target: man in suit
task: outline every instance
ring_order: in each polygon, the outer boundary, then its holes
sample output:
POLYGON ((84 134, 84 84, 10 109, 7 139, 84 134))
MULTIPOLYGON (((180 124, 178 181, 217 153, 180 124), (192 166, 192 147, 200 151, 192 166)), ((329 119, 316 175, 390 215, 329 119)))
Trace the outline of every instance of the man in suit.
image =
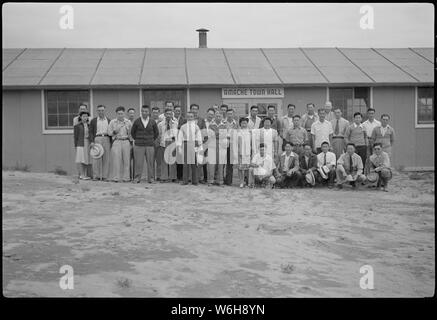
POLYGON ((141 111, 141 116, 133 122, 131 131, 131 135, 134 140, 135 146, 134 144, 135 170, 135 177, 134 182, 139 183, 142 177, 144 159, 146 159, 147 163, 148 182, 153 184, 154 171, 155 149, 155 142, 159 136, 159 131, 156 123, 150 116, 150 107, 147 105, 143 105, 141 111))
POLYGON ((317 177, 320 180, 318 177, 319 174, 317 170, 318 164, 317 156, 312 152, 312 147, 309 143, 305 143, 303 147, 303 154, 301 154, 299 160, 299 164, 301 175, 301 181, 300 185, 303 186, 308 186, 312 187, 312 185, 308 184, 304 178, 306 174, 310 171, 312 171, 315 178, 317 177))
POLYGON ((299 168, 299 158, 297 154, 292 151, 292 144, 286 140, 284 143, 284 152, 280 155, 277 168, 276 169, 276 182, 279 187, 284 188, 296 187, 300 181, 302 177, 299 168))
POLYGON ((101 144, 104 150, 103 156, 99 159, 92 159, 93 175, 93 180, 101 179, 107 181, 109 174, 109 169, 110 153, 111 143, 110 138, 108 134, 108 127, 111 120, 105 114, 105 105, 97 105, 97 112, 98 116, 92 119, 90 123, 90 130, 89 134, 90 140, 90 147, 93 147, 94 143, 101 144))

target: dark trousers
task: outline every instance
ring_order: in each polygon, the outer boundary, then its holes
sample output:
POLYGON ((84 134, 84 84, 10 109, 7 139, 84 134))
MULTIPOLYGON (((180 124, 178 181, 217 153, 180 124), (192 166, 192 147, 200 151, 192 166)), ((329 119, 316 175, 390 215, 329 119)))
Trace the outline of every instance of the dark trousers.
POLYGON ((364 166, 366 165, 367 155, 367 146, 363 145, 359 145, 361 146, 356 146, 356 148, 355 149, 357 154, 361 157, 363 165, 364 166))
POLYGON ((277 185, 282 188, 293 188, 297 186, 301 182, 302 178, 302 173, 299 171, 295 172, 290 176, 288 176, 285 174, 281 175, 277 180, 277 185))
POLYGON ((314 174, 315 178, 318 183, 323 185, 328 184, 328 185, 332 185, 334 184, 334 180, 336 176, 336 172, 334 167, 333 169, 331 169, 327 175, 328 175, 328 179, 324 180, 318 171, 316 172, 318 173, 314 172, 314 174))
POLYGON ((135 167, 134 156, 134 152, 132 143, 131 142, 130 159, 130 176, 131 180, 134 180, 135 176, 135 167))
POLYGON ((188 174, 189 176, 189 168, 191 168, 191 181, 193 185, 197 185, 198 183, 198 170, 197 159, 195 156, 195 164, 187 164, 187 142, 184 142, 183 146, 184 150, 184 155, 183 174, 183 181, 184 183, 188 183, 189 179, 188 174))
POLYGON ((225 177, 224 182, 226 185, 232 185, 233 171, 233 165, 230 160, 231 156, 230 147, 228 147, 227 150, 227 160, 226 169, 226 173, 225 177))
POLYGON ((183 176, 183 164, 179 163, 178 162, 176 166, 177 170, 177 178, 178 180, 182 180, 183 176))

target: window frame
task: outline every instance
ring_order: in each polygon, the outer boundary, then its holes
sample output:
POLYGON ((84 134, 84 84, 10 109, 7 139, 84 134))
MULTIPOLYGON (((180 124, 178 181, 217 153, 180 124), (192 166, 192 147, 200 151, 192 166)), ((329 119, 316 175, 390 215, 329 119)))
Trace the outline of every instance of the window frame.
POLYGON ((42 130, 42 134, 73 134, 74 130, 74 128, 73 127, 69 128, 50 128, 46 127, 46 118, 47 114, 46 105, 46 95, 47 91, 71 91, 84 90, 88 91, 89 95, 90 107, 89 105, 90 111, 90 118, 94 117, 93 116, 93 94, 92 89, 62 90, 58 90, 42 89, 41 92, 41 98, 42 130))
MULTIPOLYGON (((419 86, 416 86, 415 89, 415 128, 433 128, 435 127, 435 123, 422 124, 418 123, 418 101, 418 92, 419 86)), ((422 86, 425 87, 429 87, 434 88, 433 86, 422 86)), ((434 104, 434 96, 433 98, 433 106, 434 104)))
MULTIPOLYGON (((356 99, 355 98, 355 88, 368 88, 369 90, 369 104, 368 109, 373 108, 373 86, 348 86, 330 87, 328 86, 326 87, 327 91, 327 95, 326 93, 327 99, 327 101, 331 101, 331 95, 330 90, 333 89, 352 89, 352 96, 353 94, 352 100, 356 99)), ((364 120, 365 114, 363 114, 363 122, 364 120)))

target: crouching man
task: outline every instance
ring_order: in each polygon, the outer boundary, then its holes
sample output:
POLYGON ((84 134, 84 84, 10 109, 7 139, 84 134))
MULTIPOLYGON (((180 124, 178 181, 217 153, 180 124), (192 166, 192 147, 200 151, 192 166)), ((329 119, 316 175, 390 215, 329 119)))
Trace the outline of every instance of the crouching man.
POLYGON ((249 169, 249 187, 254 187, 255 184, 261 185, 267 188, 272 188, 276 181, 275 177, 273 176, 273 172, 276 168, 272 157, 266 153, 264 143, 261 143, 259 149, 259 153, 255 154, 252 159, 249 169))
POLYGON ((341 189, 344 183, 350 183, 352 186, 352 188, 356 188, 356 182, 363 182, 367 179, 363 173, 363 165, 361 157, 355 152, 355 145, 352 143, 347 143, 346 153, 342 154, 338 160, 337 163, 336 175, 337 179, 337 187, 341 189))
POLYGON ((280 155, 279 160, 278 167, 275 171, 276 181, 277 186, 281 188, 287 188, 296 187, 300 181, 302 177, 301 173, 299 169, 299 158, 297 154, 292 151, 292 144, 288 141, 284 141, 284 147, 285 151, 280 155))
POLYGON ((373 146, 374 152, 369 158, 369 170, 368 181, 372 183, 372 182, 377 184, 377 188, 379 188, 383 191, 387 192, 388 181, 392 178, 392 172, 391 172, 389 155, 386 152, 382 151, 382 143, 375 143, 373 146))
POLYGON ((332 188, 334 183, 335 176, 335 172, 336 158, 335 153, 329 151, 329 143, 326 141, 321 143, 321 152, 317 155, 318 167, 318 174, 316 178, 321 185, 328 185, 328 188, 332 188))

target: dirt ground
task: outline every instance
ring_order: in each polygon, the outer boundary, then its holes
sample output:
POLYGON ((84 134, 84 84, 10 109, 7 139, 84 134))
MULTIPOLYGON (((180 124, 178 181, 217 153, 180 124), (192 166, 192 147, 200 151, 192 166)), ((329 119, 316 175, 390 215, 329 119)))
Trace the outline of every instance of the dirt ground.
POLYGON ((136 297, 426 297, 434 295, 435 269, 435 230, 434 173, 418 174, 395 173, 388 193, 364 188, 358 191, 346 187, 342 190, 314 189, 281 190, 243 189, 232 187, 183 186, 175 184, 141 184, 82 181, 75 183, 71 177, 42 173, 2 171, 3 261, 3 294, 8 297, 108 297, 113 296, 136 297), (62 290, 59 285, 60 269, 65 264, 74 268, 74 290, 62 290), (374 272, 374 290, 364 290, 359 287, 362 265, 371 265, 374 272))

